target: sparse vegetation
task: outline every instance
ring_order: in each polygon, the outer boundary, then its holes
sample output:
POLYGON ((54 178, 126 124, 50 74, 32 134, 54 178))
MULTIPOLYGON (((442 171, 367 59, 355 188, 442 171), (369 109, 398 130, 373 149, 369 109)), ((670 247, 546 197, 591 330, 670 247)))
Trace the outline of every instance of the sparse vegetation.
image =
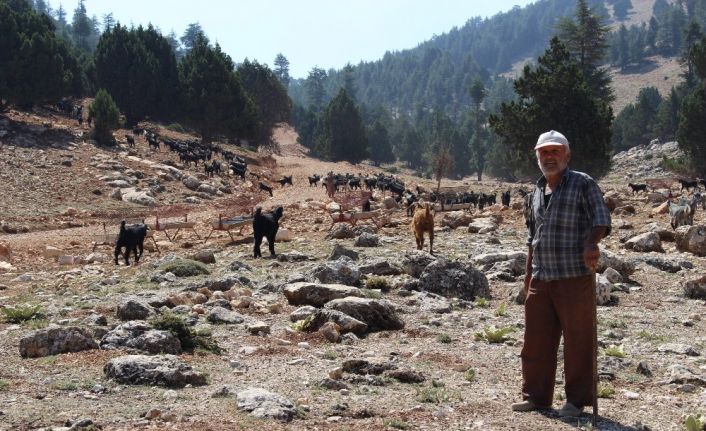
POLYGON ((667 171, 680 174, 689 174, 691 170, 688 160, 683 156, 672 158, 667 156, 663 156, 660 165, 661 168, 667 171))
POLYGON ((223 350, 211 339, 207 336, 197 334, 193 329, 186 325, 184 318, 172 313, 165 313, 155 317, 150 321, 153 327, 157 329, 169 331, 180 340, 181 346, 184 351, 193 351, 196 349, 202 349, 217 354, 222 354, 223 350))
POLYGON ((367 288, 361 289, 361 290, 365 297, 373 299, 382 299, 383 297, 382 293, 376 290, 371 290, 366 287, 367 288))
POLYGON ((597 396, 600 398, 612 398, 615 394, 615 390, 612 386, 605 384, 601 384, 598 388, 597 396))
POLYGON ((398 429, 405 430, 410 428, 409 424, 403 420, 395 418, 390 418, 392 419, 385 419, 383 423, 385 427, 398 429))
POLYGON ((10 387, 10 382, 4 379, 0 379, 0 392, 2 392, 6 390, 10 387))
POLYGON ((419 402, 426 403, 439 404, 447 402, 451 399, 449 392, 445 387, 436 387, 432 385, 431 387, 426 387, 418 389, 416 391, 415 399, 419 402))
POLYGON ((443 333, 438 335, 437 336, 436 338, 438 342, 444 344, 448 344, 452 342, 453 341, 451 336, 448 334, 443 333))
POLYGON ((383 277, 375 276, 367 279, 366 283, 365 288, 371 290, 378 290, 384 292, 390 292, 390 285, 387 279, 383 277))
POLYGON ((507 316, 506 304, 504 302, 500 304, 496 310, 495 315, 500 317, 505 316, 507 316))
POLYGON ((604 352, 606 356, 618 357, 619 358, 624 358, 627 356, 623 345, 610 345, 604 349, 604 352))
POLYGON ((188 259, 178 259, 162 264, 159 268, 161 271, 174 273, 173 274, 178 277, 187 277, 205 274, 205 275, 210 274, 209 270, 203 263, 188 259))
POLYGON ((515 330, 511 327, 503 327, 497 328, 494 326, 486 326, 482 332, 476 332, 475 337, 476 341, 485 341, 489 343, 502 343, 509 339, 508 334, 512 333, 515 330))
POLYGON ((300 332, 304 332, 308 331, 313 321, 314 317, 313 315, 304 319, 294 322, 291 326, 293 330, 300 332))
POLYGON ((10 323, 21 323, 42 318, 43 316, 41 305, 35 304, 21 304, 21 305, 5 307, 6 308, 0 308, 0 310, 4 316, 6 321, 10 323))
POLYGON ((706 430, 706 416, 702 416, 700 413, 695 415, 688 415, 685 420, 684 425, 687 431, 702 431, 706 430))
POLYGON ((485 308, 489 307, 489 301, 485 298, 481 297, 477 297, 473 302, 475 306, 481 308, 485 308))
POLYGON ((476 373, 475 369, 471 368, 470 368, 464 372, 464 379, 469 382, 471 382, 475 381, 476 377, 476 373))

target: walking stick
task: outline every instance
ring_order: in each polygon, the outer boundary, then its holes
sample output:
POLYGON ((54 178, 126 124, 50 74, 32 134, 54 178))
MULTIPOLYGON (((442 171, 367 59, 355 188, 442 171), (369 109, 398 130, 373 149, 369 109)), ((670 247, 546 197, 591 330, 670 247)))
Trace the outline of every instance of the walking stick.
POLYGON ((598 383, 597 356, 598 355, 597 346, 597 305, 596 282, 596 271, 594 266, 591 272, 592 298, 593 298, 592 313, 592 320, 593 332, 592 336, 593 352, 592 356, 593 388, 593 410, 592 425, 595 429, 597 425, 598 411, 598 395, 597 397, 598 383))

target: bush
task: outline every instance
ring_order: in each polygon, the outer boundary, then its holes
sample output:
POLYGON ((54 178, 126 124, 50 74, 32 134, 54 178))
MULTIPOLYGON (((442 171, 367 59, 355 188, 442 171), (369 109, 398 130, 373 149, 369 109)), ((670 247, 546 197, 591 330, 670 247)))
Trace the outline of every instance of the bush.
POLYGON ((617 345, 612 345, 605 348, 604 352, 606 356, 618 357, 619 358, 624 358, 627 356, 624 350, 624 349, 623 345, 615 346, 617 345))
POLYGON ((660 163, 660 167, 665 170, 675 173, 689 175, 691 170, 688 160, 684 156, 680 156, 675 158, 671 158, 665 155, 662 159, 660 163))
POLYGON ((180 133, 186 133, 186 130, 181 124, 177 123, 172 123, 166 127, 168 130, 180 133))
POLYGON ((505 327, 497 328, 493 326, 486 326, 482 332, 477 332, 475 335, 475 339, 478 341, 485 341, 489 343, 501 343, 510 338, 506 336, 513 331, 513 327, 505 327))
POLYGON ((203 263, 188 259, 177 259, 160 265, 159 269, 166 272, 170 272, 179 277, 187 277, 211 273, 203 263))
POLYGON ((367 279, 365 287, 366 289, 375 290, 379 290, 383 292, 389 292, 391 287, 387 279, 383 277, 375 276, 367 279))
POLYGON ((439 334, 436 338, 439 343, 448 344, 452 342, 453 341, 450 335, 443 333, 445 334, 439 334))
POLYGON ((167 313, 154 317, 150 322, 154 328, 171 332, 176 337, 180 340, 182 349, 186 351, 192 351, 198 347, 216 354, 220 354, 224 352, 210 337, 202 334, 198 334, 187 325, 182 317, 171 313, 167 313))
POLYGON ((295 322, 291 325, 293 330, 300 332, 304 332, 308 331, 314 319, 314 315, 312 315, 304 319, 295 322))
POLYGON ((89 116, 94 119, 93 137, 99 145, 114 145, 115 141, 112 135, 112 130, 118 129, 120 116, 118 108, 111 96, 106 90, 100 89, 97 93, 95 98, 89 109, 89 116))
POLYGON ((687 431, 699 431, 706 430, 706 417, 699 414, 695 415, 690 415, 686 417, 685 422, 685 427, 687 431))
POLYGON ((0 309, 5 317, 5 320, 10 323, 20 323, 32 320, 39 319, 43 317, 42 309, 40 305, 23 304, 17 306, 4 308, 0 309))
POLYGON ((474 381, 476 377, 476 373, 475 369, 471 368, 469 368, 464 374, 464 379, 469 382, 473 382, 474 381))
POLYGON ((608 385, 600 385, 598 388, 597 397, 602 398, 611 398, 613 397, 615 393, 615 389, 612 387, 608 385))

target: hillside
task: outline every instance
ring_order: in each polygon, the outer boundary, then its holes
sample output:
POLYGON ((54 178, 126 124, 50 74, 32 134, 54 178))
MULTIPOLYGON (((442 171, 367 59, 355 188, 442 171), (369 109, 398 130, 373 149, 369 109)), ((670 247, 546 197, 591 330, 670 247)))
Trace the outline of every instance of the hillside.
MULTIPOLYGON (((34 319, 0 320, 0 430, 68 429, 71 424, 92 425, 104 430, 283 430, 400 429, 567 430, 590 427, 588 414, 574 421, 561 421, 554 411, 523 414, 510 412, 509 404, 520 397, 520 352, 522 345, 523 307, 515 301, 524 270, 525 227, 517 191, 529 184, 444 181, 443 185, 490 193, 512 189, 513 206, 436 215, 434 257, 416 250, 404 209, 394 209, 377 225, 369 222, 331 227, 326 207, 331 204, 320 187, 310 187, 305 177, 314 173, 378 171, 366 165, 333 164, 310 159, 296 144, 296 134, 286 126, 275 131, 282 155, 255 154, 235 147, 264 182, 293 174, 293 187, 275 187, 272 199, 255 188, 253 176, 208 178, 198 169, 185 166, 164 150, 154 152, 141 137, 136 147, 98 148, 83 139, 86 129, 50 112, 11 112, 0 120, 0 172, 2 176, 3 230, 0 234, 0 306, 4 314, 39 307, 34 319), (291 322, 323 308, 299 309, 302 304, 323 304, 313 296, 290 297, 302 281, 321 289, 321 283, 342 283, 348 294, 366 296, 360 317, 376 330, 343 334, 344 327, 332 324, 311 333, 291 322), (281 228, 288 231, 291 240, 276 243, 277 258, 252 259, 252 233, 248 225, 233 241, 222 231, 203 241, 217 215, 247 214, 255 204, 285 207, 281 228), (111 246, 98 245, 94 252, 91 240, 105 231, 116 234, 119 219, 154 221, 155 214, 164 214, 162 221, 196 221, 195 231, 172 229, 173 242, 158 230, 138 266, 113 265, 111 246), (172 332, 157 330, 158 319, 178 315, 196 335, 218 345, 222 352, 206 346, 190 353, 172 332), (152 208, 111 198, 115 189, 151 190, 157 202, 152 208), (434 287, 459 283, 455 264, 487 283, 488 301, 472 300, 471 295, 486 296, 483 282, 467 282, 448 292, 434 287), (54 336, 71 334, 73 353, 43 352, 49 331, 54 336), (122 375, 116 367, 164 357, 160 370, 151 374, 132 368, 122 375), (210 274, 187 276, 182 258, 200 259, 210 274), (187 189, 187 176, 219 188, 222 194, 187 189), (247 388, 260 388, 275 393, 263 407, 254 395, 247 388), (449 274, 426 266, 434 259, 450 260, 449 274), (509 329, 506 338, 493 339, 491 327, 509 329), (172 364, 163 351, 172 352, 181 365, 172 364), (383 290, 362 290, 357 285, 383 290)), ((653 213, 667 189, 633 195, 625 185, 657 174, 640 168, 650 155, 639 148, 619 156, 619 167, 600 186, 621 207, 613 212, 613 234, 603 242, 604 260, 617 271, 605 271, 601 282, 610 293, 610 301, 598 307, 601 388, 598 430, 678 430, 687 414, 704 413, 706 382, 704 300, 686 296, 687 285, 703 286, 706 258, 678 249, 666 215, 653 213), (645 231, 656 231, 662 253, 625 248, 628 240, 645 231)), ((402 176, 407 185, 433 186, 418 178, 402 176)), ((556 406, 561 404, 562 369, 559 365, 556 406)), ((705 212, 699 209, 694 224, 706 225, 705 212)), ((374 207, 383 204, 383 196, 376 191, 374 207)), ((169 134, 158 124, 142 124, 169 134)), ((672 179, 661 174, 663 185, 672 179)), ((678 183, 671 190, 678 197, 678 183)))

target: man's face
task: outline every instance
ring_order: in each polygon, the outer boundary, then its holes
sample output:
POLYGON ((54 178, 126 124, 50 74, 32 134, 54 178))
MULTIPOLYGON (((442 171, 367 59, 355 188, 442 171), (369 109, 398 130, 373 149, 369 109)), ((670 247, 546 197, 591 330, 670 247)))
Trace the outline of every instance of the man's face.
POLYGON ((564 171, 568 165, 570 158, 570 153, 565 145, 550 145, 537 149, 536 154, 538 161, 539 168, 545 176, 558 174, 564 171))

